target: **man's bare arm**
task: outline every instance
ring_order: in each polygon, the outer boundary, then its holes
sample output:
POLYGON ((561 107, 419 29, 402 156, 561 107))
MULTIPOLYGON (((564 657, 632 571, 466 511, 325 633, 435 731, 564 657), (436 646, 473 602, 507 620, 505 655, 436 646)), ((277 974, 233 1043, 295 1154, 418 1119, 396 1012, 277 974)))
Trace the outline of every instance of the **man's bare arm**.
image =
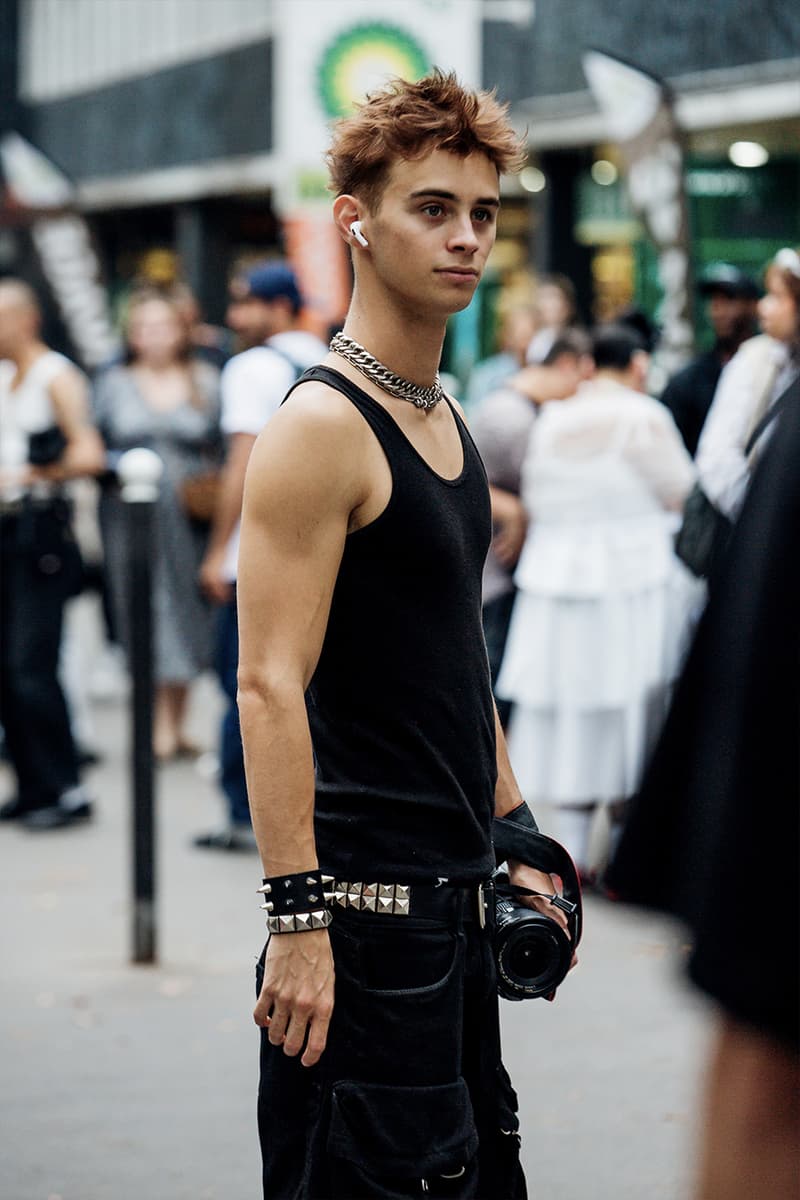
POLYGON ((249 458, 256 440, 256 435, 245 433, 234 433, 229 440, 225 463, 222 471, 220 492, 207 550, 200 568, 200 578, 203 589, 212 601, 224 604, 232 595, 232 586, 225 576, 224 565, 228 543, 241 514, 245 480, 249 458))
MULTIPOLYGON (((253 448, 245 488, 238 581, 240 643, 239 704, 251 814, 266 876, 292 874, 318 866, 313 828, 314 778, 311 743, 304 698, 322 647, 333 590, 351 517, 363 497, 359 493, 360 428, 347 401, 320 385, 306 385, 273 417, 253 448)), ((269 1040, 294 1056, 309 1037, 302 1064, 314 1065, 324 1049, 333 1001, 333 967, 327 930, 273 936, 268 947, 263 987, 254 1014, 257 1024, 269 1026, 269 1040)))

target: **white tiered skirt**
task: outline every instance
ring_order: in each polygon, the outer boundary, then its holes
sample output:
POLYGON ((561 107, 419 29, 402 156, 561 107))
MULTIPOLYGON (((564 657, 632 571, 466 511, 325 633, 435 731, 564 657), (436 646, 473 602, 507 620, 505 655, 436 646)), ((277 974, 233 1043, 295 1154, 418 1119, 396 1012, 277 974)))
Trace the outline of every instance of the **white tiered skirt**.
MULTIPOLYGON (((662 724, 671 687, 684 656, 693 613, 701 602, 697 584, 676 560, 669 563, 660 580, 651 577, 636 588, 628 574, 624 588, 616 588, 612 582, 602 594, 559 595, 550 577, 547 591, 518 591, 497 688, 498 695, 514 704, 507 735, 511 763, 526 801, 556 805, 615 801, 632 795, 639 785, 646 760, 662 724)), ((524 574, 529 580, 537 577, 536 562, 529 557, 524 574)))

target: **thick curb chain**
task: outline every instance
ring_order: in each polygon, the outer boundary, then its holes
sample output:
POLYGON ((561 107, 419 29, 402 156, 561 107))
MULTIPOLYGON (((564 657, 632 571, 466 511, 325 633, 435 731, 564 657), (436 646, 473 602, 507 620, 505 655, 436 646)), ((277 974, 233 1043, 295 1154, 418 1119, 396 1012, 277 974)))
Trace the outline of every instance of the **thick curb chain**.
POLYGON ((338 332, 331 340, 329 349, 343 358, 369 379, 391 395, 409 401, 422 410, 432 410, 445 396, 438 372, 432 385, 425 387, 416 385, 391 371, 376 359, 361 345, 344 333, 338 332))

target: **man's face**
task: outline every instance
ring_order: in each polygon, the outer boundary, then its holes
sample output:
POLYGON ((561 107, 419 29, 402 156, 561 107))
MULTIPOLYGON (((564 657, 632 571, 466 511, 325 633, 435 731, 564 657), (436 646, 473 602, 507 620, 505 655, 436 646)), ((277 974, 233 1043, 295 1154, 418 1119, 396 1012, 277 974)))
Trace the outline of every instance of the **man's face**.
POLYGON ((272 303, 247 294, 246 285, 234 280, 230 288, 230 299, 226 314, 226 323, 247 346, 257 346, 276 332, 276 306, 272 303))
POLYGON ((399 160, 392 165, 378 208, 367 219, 372 267, 384 285, 399 303, 407 305, 412 311, 435 312, 445 316, 464 309, 470 304, 495 239, 499 192, 497 170, 487 157, 478 153, 463 157, 436 149, 417 161, 399 160))
POLYGON ((756 314, 756 301, 734 296, 718 291, 711 294, 708 303, 708 315, 716 338, 722 341, 728 341, 737 337, 754 322, 756 314))

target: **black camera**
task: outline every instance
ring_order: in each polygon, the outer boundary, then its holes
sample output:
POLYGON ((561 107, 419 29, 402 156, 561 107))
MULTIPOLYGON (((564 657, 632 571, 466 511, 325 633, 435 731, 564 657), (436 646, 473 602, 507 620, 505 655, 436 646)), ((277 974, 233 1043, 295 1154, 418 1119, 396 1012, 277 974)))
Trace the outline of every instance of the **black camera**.
MULTIPOLYGON (((495 886, 495 923, 494 946, 499 994, 510 1001, 552 995, 568 973, 573 954, 573 945, 568 935, 555 920, 522 904, 511 895, 503 893, 502 876, 497 876, 495 886)), ((568 914, 571 914, 572 904, 564 901, 564 906, 569 905, 568 914)))
MULTIPOLYGON (((496 964, 498 993, 504 998, 515 1001, 543 996, 552 999, 556 989, 567 975, 581 935, 582 913, 580 884, 577 872, 567 851, 558 843, 536 830, 516 828, 511 834, 512 841, 505 849, 512 852, 507 855, 561 879, 561 889, 547 897, 552 905, 566 914, 568 933, 558 921, 522 903, 522 896, 533 893, 512 887, 508 875, 498 871, 494 876, 495 910, 494 951, 496 964)), ((507 826, 502 836, 495 836, 495 850, 510 835, 507 826)), ((495 830, 500 822, 494 821, 495 830)))

